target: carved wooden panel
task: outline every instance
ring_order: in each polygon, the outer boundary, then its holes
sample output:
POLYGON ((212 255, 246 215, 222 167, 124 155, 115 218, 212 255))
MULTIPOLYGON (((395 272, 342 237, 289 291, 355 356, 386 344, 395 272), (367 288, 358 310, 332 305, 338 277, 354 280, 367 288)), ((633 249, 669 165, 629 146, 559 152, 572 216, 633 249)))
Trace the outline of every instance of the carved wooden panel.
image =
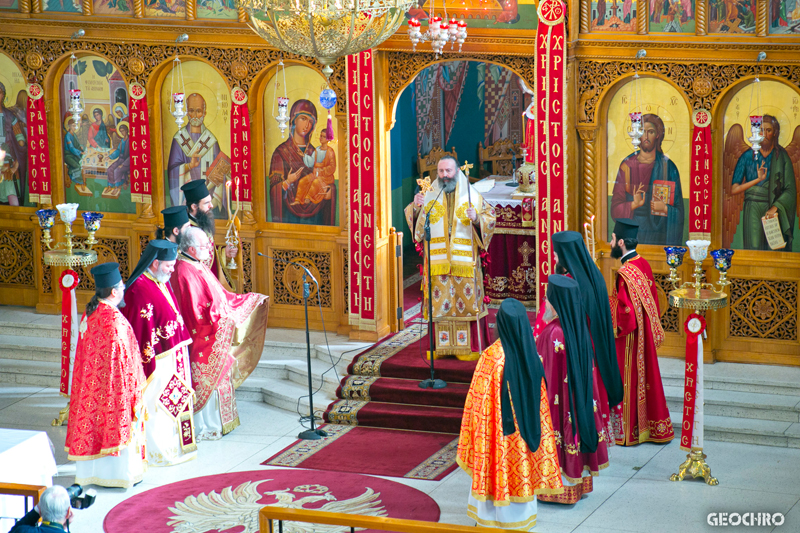
POLYGON ((97 252, 98 258, 97 263, 81 269, 80 276, 80 282, 77 289, 95 292, 95 283, 90 271, 94 266, 108 262, 118 262, 120 266, 120 272, 123 280, 127 280, 129 276, 129 239, 121 239, 101 238, 93 248, 97 252))
POLYGON ((280 260, 297 262, 304 265, 319 282, 319 301, 317 293, 317 286, 311 282, 308 306, 318 306, 320 300, 322 307, 333 308, 332 295, 331 266, 332 255, 327 252, 316 252, 273 249, 270 255, 275 256, 278 260, 274 261, 274 289, 273 300, 275 304, 303 305, 303 270, 293 265, 288 265, 280 260))
MULTIPOLYGON (((147 234, 143 234, 139 236, 140 251, 143 253, 152 238, 151 235, 147 234)), ((138 263, 138 259, 137 257, 137 261, 138 263)))
POLYGON ((673 285, 669 281, 669 274, 653 273, 654 278, 658 286, 658 303, 661 314, 661 323, 665 332, 681 333, 681 329, 679 319, 679 310, 669 305, 667 296, 673 285))
MULTIPOLYGON (((656 62, 642 61, 637 64, 638 72, 657 74, 668 78, 684 91, 691 103, 693 109, 711 109, 723 90, 743 78, 758 75, 769 75, 783 78, 795 85, 800 85, 800 65, 742 64, 717 64, 706 62, 690 64, 682 64, 670 62, 656 62)), ((605 62, 582 60, 578 62, 579 79, 578 84, 579 103, 577 111, 580 122, 595 122, 599 97, 606 88, 621 77, 634 72, 634 61, 613 61, 605 62)))
MULTIPOLYGON (((52 279, 52 268, 42 262, 40 266, 42 273, 42 291, 49 294, 53 292, 52 279)), ((43 257, 46 250, 46 246, 39 241, 40 248, 42 256, 43 257)))
POLYGON ((34 232, 21 230, 0 230, 0 283, 18 285, 35 288, 35 274, 33 261, 34 239, 34 232))
POLYGON ((731 305, 730 309, 729 336, 736 337, 787 340, 797 340, 798 281, 779 281, 730 278, 731 283, 729 287, 731 305))
POLYGON ((252 246, 252 242, 247 240, 242 240, 242 263, 243 285, 243 293, 248 293, 253 291, 253 269, 252 246))

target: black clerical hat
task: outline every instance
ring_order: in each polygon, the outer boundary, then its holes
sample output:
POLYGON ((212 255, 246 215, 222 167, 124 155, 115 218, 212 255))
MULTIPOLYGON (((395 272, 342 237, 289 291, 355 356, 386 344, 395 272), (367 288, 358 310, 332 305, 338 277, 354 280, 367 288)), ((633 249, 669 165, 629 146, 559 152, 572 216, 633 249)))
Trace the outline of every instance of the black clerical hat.
POLYGON ((164 216, 164 224, 165 228, 179 228, 189 222, 187 206, 180 205, 167 208, 161 211, 164 216))
POLYGON ((614 230, 613 232, 617 239, 637 239, 638 237, 639 223, 636 222, 630 219, 617 219, 615 222, 614 230))
POLYGON ((198 203, 204 198, 211 195, 203 179, 189 181, 180 188, 184 193, 186 200, 186 205, 188 206, 192 204, 198 203))
POLYGON ((96 289, 102 289, 114 287, 122 281, 119 269, 119 264, 115 262, 108 262, 96 266, 91 269, 91 273, 94 278, 96 289))
POLYGON ((126 288, 130 287, 136 279, 142 275, 152 264, 154 260, 165 261, 173 261, 177 259, 178 245, 172 242, 164 239, 149 240, 149 242, 133 272, 126 282, 126 288))

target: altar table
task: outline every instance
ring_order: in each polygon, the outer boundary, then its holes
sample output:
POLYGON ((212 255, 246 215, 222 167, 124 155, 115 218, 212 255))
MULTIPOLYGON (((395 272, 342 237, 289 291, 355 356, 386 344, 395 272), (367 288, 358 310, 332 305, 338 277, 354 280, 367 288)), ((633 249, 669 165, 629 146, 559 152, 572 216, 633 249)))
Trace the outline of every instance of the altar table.
MULTIPOLYGON (((46 432, 40 431, 6 429, 0 428, 0 482, 47 486, 52 486, 52 477, 57 475, 58 471, 50 440, 46 432)), ((0 495, 0 517, 13 517, 19 519, 25 514, 24 507, 24 498, 20 496, 6 496, 0 495)), ((0 532, 6 532, 13 526, 14 521, 10 519, 0 519, 0 532)))

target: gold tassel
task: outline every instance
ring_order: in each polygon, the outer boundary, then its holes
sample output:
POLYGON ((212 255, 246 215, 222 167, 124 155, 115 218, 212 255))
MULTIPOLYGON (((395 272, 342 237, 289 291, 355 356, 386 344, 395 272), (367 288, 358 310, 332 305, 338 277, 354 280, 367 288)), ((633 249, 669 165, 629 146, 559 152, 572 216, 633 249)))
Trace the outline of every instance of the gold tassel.
POLYGON ((463 277, 474 277, 474 267, 470 265, 454 265, 456 264, 450 266, 450 273, 452 276, 463 277))
POLYGON ((450 274, 451 270, 451 265, 448 263, 437 264, 431 265, 431 273, 433 276, 450 274))

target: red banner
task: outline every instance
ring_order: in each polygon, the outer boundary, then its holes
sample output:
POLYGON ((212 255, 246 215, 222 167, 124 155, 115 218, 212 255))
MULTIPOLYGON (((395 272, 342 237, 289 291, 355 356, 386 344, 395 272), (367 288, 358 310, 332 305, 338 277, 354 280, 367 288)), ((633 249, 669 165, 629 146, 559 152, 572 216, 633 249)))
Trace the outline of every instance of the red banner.
POLYGON ((71 375, 70 364, 74 357, 77 340, 77 312, 75 290, 80 282, 77 272, 67 269, 61 275, 59 279, 59 286, 62 291, 62 303, 61 358, 60 393, 65 396, 69 396, 71 375))
POLYGON ((375 244, 375 181, 374 76, 372 51, 368 50, 355 55, 347 56, 347 108, 349 140, 348 145, 348 173, 350 188, 349 204, 351 211, 349 234, 350 299, 349 303, 350 323, 358 326, 363 330, 375 330, 375 244))
POLYGON ((130 108, 129 112, 130 120, 130 165, 131 201, 146 204, 152 204, 150 144, 149 123, 149 116, 146 93, 144 88, 141 84, 134 82, 129 86, 130 102, 130 108))
POLYGON ((710 112, 702 109, 693 112, 692 119, 694 126, 691 151, 689 235, 690 239, 710 240, 711 228, 712 200, 712 152, 711 119, 710 112))
POLYGON ((250 122, 249 112, 247 103, 248 99, 246 92, 238 86, 233 88, 231 95, 233 104, 231 108, 231 119, 230 123, 231 133, 231 149, 232 153, 231 162, 233 185, 231 193, 232 205, 235 210, 241 209, 247 211, 252 211, 251 159, 250 142, 249 138, 250 132, 249 126, 250 122))
POLYGON ((48 139, 44 95, 42 87, 35 83, 27 86, 28 97, 27 115, 28 113, 27 126, 28 152, 29 161, 28 170, 28 180, 29 201, 44 204, 51 204, 50 168, 48 139))
POLYGON ((539 22, 536 40, 536 81, 537 85, 536 98, 535 159, 537 171, 538 233, 537 266, 538 275, 537 302, 541 300, 546 288, 548 277, 554 267, 550 239, 552 234, 566 229, 566 194, 567 188, 564 149, 564 138, 565 58, 566 45, 564 20, 566 7, 562 0, 542 0, 538 7, 539 22))
POLYGON ((680 447, 686 451, 690 451, 693 443, 693 437, 697 404, 699 364, 702 364, 702 342, 699 338, 704 332, 706 328, 706 323, 703 317, 693 312, 685 322, 684 326, 686 334, 686 350, 684 398, 682 428, 680 447))

